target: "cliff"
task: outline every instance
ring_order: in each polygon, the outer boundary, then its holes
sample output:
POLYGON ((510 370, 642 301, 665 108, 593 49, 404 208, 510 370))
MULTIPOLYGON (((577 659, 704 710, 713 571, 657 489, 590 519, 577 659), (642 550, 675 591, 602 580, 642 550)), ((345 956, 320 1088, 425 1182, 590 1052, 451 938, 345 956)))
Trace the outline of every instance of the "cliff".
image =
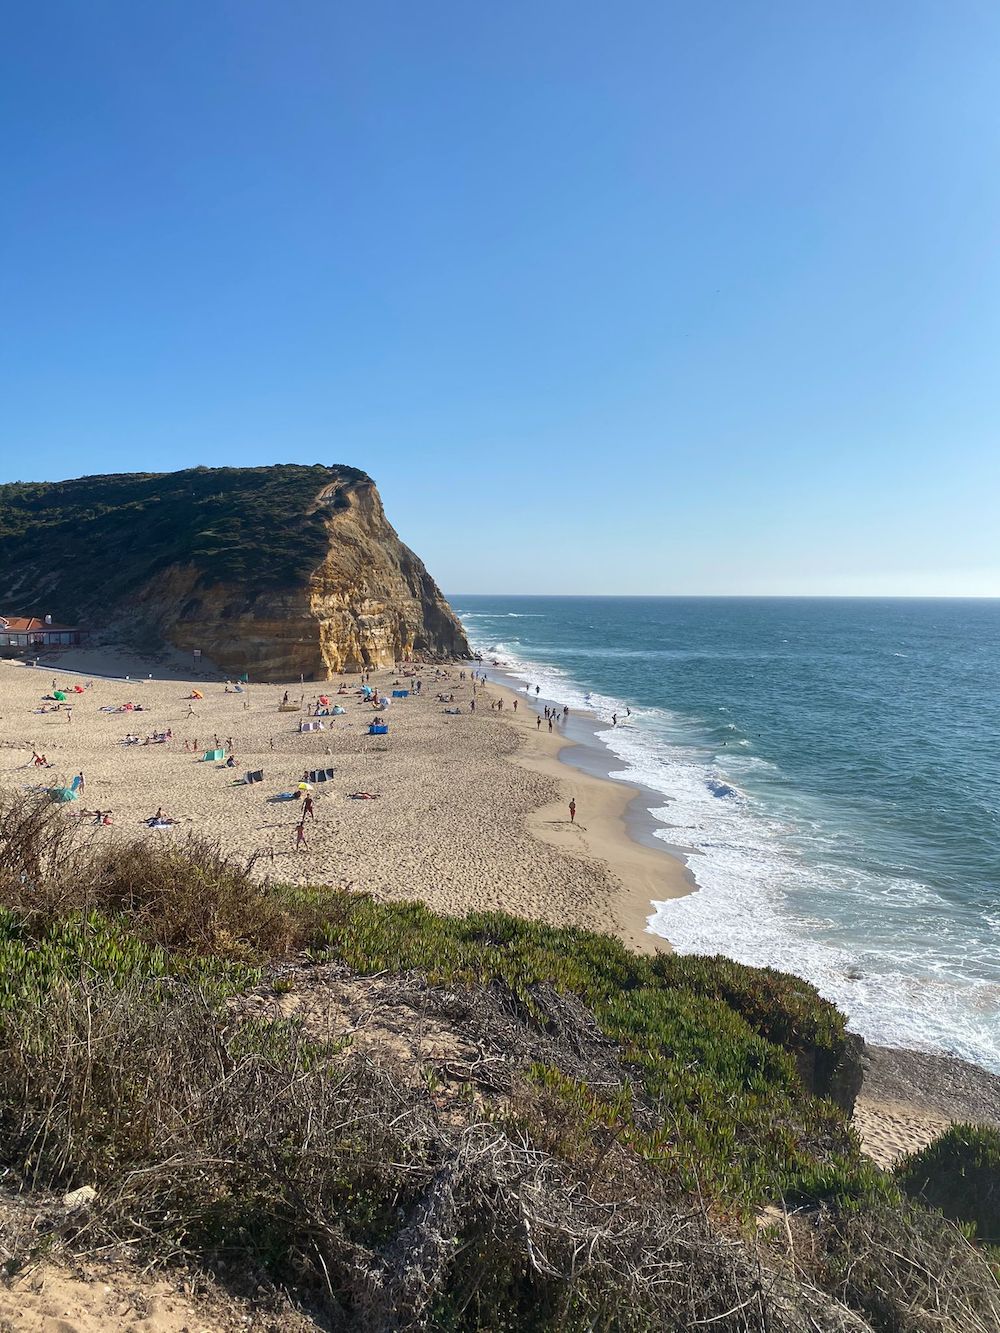
POLYGON ((145 648, 165 643, 183 651, 197 649, 227 672, 249 671, 256 679, 327 678, 340 671, 387 665, 410 654, 430 660, 469 655, 462 628, 420 559, 402 543, 386 517, 375 484, 365 473, 350 467, 281 465, 267 468, 195 469, 167 474, 123 474, 52 483, 22 483, 0 486, 0 612, 42 615, 101 631, 145 648))

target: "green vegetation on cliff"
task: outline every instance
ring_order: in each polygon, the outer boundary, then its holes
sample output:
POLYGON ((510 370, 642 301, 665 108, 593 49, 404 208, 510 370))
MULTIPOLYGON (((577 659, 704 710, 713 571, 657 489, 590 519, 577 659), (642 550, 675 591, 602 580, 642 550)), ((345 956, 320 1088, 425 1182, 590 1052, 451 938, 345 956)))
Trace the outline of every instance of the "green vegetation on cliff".
POLYGON ((364 472, 346 466, 288 465, 252 468, 198 468, 166 474, 118 474, 47 483, 0 484, 0 597, 5 599, 0 609, 28 614, 45 611, 64 621, 125 601, 130 593, 170 566, 192 564, 199 568, 204 584, 248 581, 261 590, 294 585, 320 563, 328 547, 323 512, 307 513, 320 490, 327 486, 347 487, 369 480, 364 472))
MULTIPOLYGON (((824 1095, 855 1055, 840 1015, 800 980, 711 959, 644 959, 610 938, 483 912, 459 919, 328 888, 294 889, 263 883, 204 844, 119 846, 87 843, 50 807, 9 798, 0 810, 0 1167, 33 1196, 93 1184, 98 1198, 67 1232, 70 1246, 126 1245, 162 1263, 182 1256, 234 1281, 274 1280, 313 1305, 320 1327, 369 1329, 631 1331, 670 1329, 980 1333, 993 1328, 999 1290, 988 1266, 950 1222, 904 1199, 896 1183, 863 1158, 844 1110, 824 1095), (798 1210, 759 1238, 753 1221, 766 1206, 798 1210)), ((27 1264, 44 1241, 29 1234, 7 1264, 27 1264)))

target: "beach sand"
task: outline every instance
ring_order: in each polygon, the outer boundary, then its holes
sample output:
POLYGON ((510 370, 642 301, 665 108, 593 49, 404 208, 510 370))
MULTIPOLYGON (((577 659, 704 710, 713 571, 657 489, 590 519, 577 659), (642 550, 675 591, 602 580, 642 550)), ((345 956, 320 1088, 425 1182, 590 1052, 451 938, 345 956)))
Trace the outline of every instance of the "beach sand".
MULTIPOLYGON (((422 695, 391 702, 387 738, 367 735, 373 709, 358 699, 359 676, 327 684, 250 685, 245 693, 227 693, 221 680, 191 674, 182 659, 139 660, 111 650, 91 649, 36 668, 0 661, 0 785, 16 791, 68 781, 82 769, 87 782, 82 800, 63 806, 68 819, 83 809, 113 810, 113 827, 89 827, 88 836, 183 840, 190 833, 207 837, 234 856, 260 855, 261 873, 286 882, 351 886, 381 899, 418 899, 445 913, 490 909, 613 933, 643 952, 670 948, 666 941, 645 929, 652 903, 692 891, 694 882, 682 859, 632 840, 624 817, 635 792, 626 784, 585 774, 559 760, 565 742, 558 729, 537 728, 530 700, 492 683, 477 688, 475 713, 469 711, 474 689, 468 665, 422 669, 422 695), (335 776, 313 788, 316 818, 306 822, 307 849, 294 847, 301 804, 268 799, 296 787, 307 769, 330 767, 335 776), (309 704, 323 692, 346 709, 344 717, 324 718, 322 732, 300 734, 301 713, 278 711, 284 692, 309 704), (68 687, 90 681, 82 695, 69 695, 73 714, 35 712, 55 681, 68 687), (235 771, 200 757, 217 738, 239 761, 235 771), (168 745, 123 746, 128 731, 143 736, 170 728, 174 736, 168 745), (177 823, 166 831, 151 830, 144 822, 160 807, 177 823), (248 769, 265 772, 261 785, 232 785, 248 769), (144 705, 139 713, 101 712, 127 701, 144 705), (31 765, 32 750, 45 754, 54 766, 44 771, 31 765), (379 793, 376 800, 350 799, 355 790, 379 793), (569 820, 569 798, 576 799, 576 821, 569 820), (454 694, 454 704, 437 701, 437 693, 454 694), (205 693, 204 700, 188 700, 193 688, 205 693), (72 665, 94 675, 72 675, 72 665)), ((924 1145, 955 1120, 1000 1117, 1000 1079, 946 1057, 875 1049, 854 1120, 867 1152, 883 1165, 924 1145)), ((387 695, 401 674, 374 672, 371 682, 387 695)))
MULTIPOLYGON (((388 737, 368 736, 373 709, 358 699, 359 676, 342 678, 350 695, 336 696, 340 680, 324 685, 250 685, 245 694, 227 693, 221 680, 145 679, 150 665, 108 649, 36 667, 0 662, 0 783, 16 790, 68 781, 80 770, 86 775, 83 799, 65 806, 68 819, 81 809, 113 810, 113 828, 94 828, 92 835, 179 840, 192 833, 208 837, 234 856, 261 855, 261 873, 295 883, 350 884, 383 899, 419 899, 444 912, 491 909, 618 933, 639 948, 669 947, 644 929, 651 902, 688 891, 689 881, 680 860, 630 841, 622 820, 632 789, 577 773, 557 761, 561 737, 536 732, 524 702, 517 716, 507 694, 502 714, 489 706, 502 692, 495 685, 479 686, 475 713, 469 711, 473 687, 468 667, 449 667, 447 679, 425 668, 421 696, 391 701, 388 737), (306 821, 306 850, 294 847, 301 804, 267 799, 295 788, 307 769, 333 767, 333 780, 314 786, 315 820, 306 821), (285 690, 311 704, 324 692, 347 709, 344 717, 322 718, 322 732, 299 734, 301 714, 278 711, 285 690), (72 712, 35 713, 55 682, 68 687, 72 712), (170 728, 174 738, 167 744, 127 746, 120 743, 128 732, 144 736, 170 728), (235 771, 200 757, 216 740, 239 761, 235 771), (144 822, 160 808, 177 823, 169 830, 152 830, 144 822), (264 782, 252 786, 232 785, 245 771, 264 769, 264 782), (140 713, 101 712, 125 701, 143 705, 140 713), (32 768, 32 750, 47 755, 52 769, 32 768), (567 805, 571 794, 577 801, 577 822, 571 825, 567 805), (379 793, 376 800, 349 799, 358 790, 379 793), (437 693, 455 693, 454 705, 437 702, 437 693), (193 688, 204 692, 204 700, 188 700, 193 688), (71 675, 71 663, 94 675, 71 675), (133 678, 104 680, 98 672, 133 678), (79 696, 71 687, 92 681, 79 696)), ((387 695, 402 675, 382 671, 371 682, 387 695)))

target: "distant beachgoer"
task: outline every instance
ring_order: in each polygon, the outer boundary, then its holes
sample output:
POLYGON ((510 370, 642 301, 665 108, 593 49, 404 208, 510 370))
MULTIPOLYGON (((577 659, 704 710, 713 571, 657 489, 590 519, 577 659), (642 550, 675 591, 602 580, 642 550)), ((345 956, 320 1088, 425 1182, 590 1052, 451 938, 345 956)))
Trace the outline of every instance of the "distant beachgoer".
POLYGON ((307 815, 315 820, 315 816, 313 798, 307 794, 304 801, 302 817, 303 821, 307 815))
POLYGON ((282 701, 283 704, 287 704, 289 701, 289 695, 287 689, 284 693, 282 701))
POLYGON ((540 686, 536 685, 535 688, 536 697, 539 695, 540 691, 540 686))
POLYGON ((67 706, 66 712, 67 718, 67 722, 70 723, 72 722, 72 706, 67 706))
POLYGON ((77 787, 80 796, 84 795, 86 784, 84 772, 80 771, 77 776, 78 780, 77 787))
POLYGON ((226 768, 236 768, 236 759, 231 753, 226 760, 226 768))
POLYGON ((551 716, 548 721, 548 729, 550 733, 553 731, 553 722, 551 716))
POLYGON ((569 810, 571 823, 575 823, 576 805, 575 798, 571 798, 569 805, 569 810))
POLYGON ((542 723, 542 719, 541 715, 536 715, 536 730, 540 728, 542 723))
POLYGON ((612 717, 612 724, 614 728, 617 724, 617 714, 613 712, 612 717))
POLYGON ((307 848, 308 846, 305 834, 304 823, 304 817, 296 826, 296 838, 295 845, 296 851, 300 847, 307 848))
POLYGON ((515 697, 512 702, 513 710, 516 713, 518 706, 518 699, 515 697))
POLYGON ((474 712, 476 707, 476 701, 474 697, 470 702, 470 712, 474 712))
POLYGON ((564 719, 568 717, 569 713, 569 709, 568 706, 564 706, 563 711, 563 715, 564 719))
POLYGON ((190 702, 188 706, 188 711, 186 716, 191 717, 195 715, 192 704, 190 702))

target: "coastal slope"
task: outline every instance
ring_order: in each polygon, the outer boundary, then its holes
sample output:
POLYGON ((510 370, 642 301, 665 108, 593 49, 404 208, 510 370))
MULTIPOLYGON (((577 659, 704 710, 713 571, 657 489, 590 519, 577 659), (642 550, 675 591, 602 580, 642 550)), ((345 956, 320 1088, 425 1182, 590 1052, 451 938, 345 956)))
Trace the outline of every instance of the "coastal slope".
POLYGON ((345 466, 281 465, 263 468, 194 469, 173 473, 96 476, 55 483, 17 483, 0 487, 0 614, 51 615, 58 621, 102 633, 147 651, 166 645, 185 652, 197 650, 227 673, 250 672, 256 679, 327 679, 341 671, 386 666, 411 654, 430 660, 469 656, 462 628, 421 560, 403 544, 386 517, 376 486, 367 473, 345 466))

